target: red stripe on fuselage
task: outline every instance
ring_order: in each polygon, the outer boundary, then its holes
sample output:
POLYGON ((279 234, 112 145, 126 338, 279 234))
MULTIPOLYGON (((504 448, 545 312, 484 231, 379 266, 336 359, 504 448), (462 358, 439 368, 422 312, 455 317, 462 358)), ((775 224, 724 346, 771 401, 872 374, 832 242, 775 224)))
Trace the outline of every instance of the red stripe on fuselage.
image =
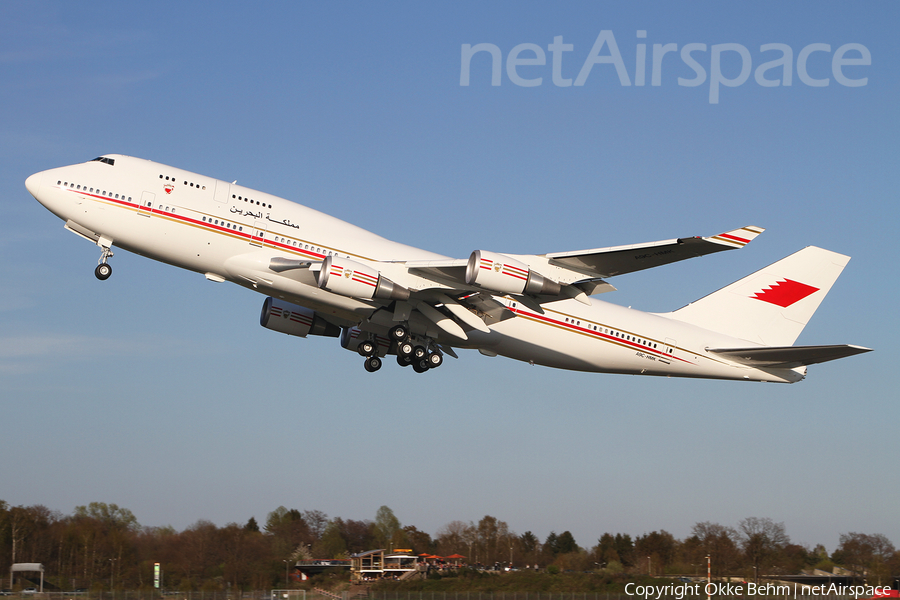
POLYGON ((568 323, 547 317, 537 313, 527 312, 517 307, 509 309, 515 314, 541 322, 575 332, 588 335, 601 340, 623 346, 642 351, 655 356, 669 360, 677 360, 689 364, 695 364, 672 354, 665 353, 651 347, 608 334, 578 326, 573 323, 568 323))
MULTIPOLYGON (((281 248, 303 256, 320 260, 324 259, 326 255, 299 248, 286 243, 281 243, 245 232, 239 231, 219 225, 163 210, 159 208, 147 207, 134 202, 129 202, 124 199, 117 199, 66 187, 58 186, 60 189, 105 202, 111 203, 119 206, 162 216, 171 220, 223 233, 250 241, 257 240, 268 246, 281 248)), ((252 227, 248 224, 240 223, 240 226, 252 227)), ((185 208, 183 210, 191 210, 196 212, 195 209, 185 208)), ((221 222, 226 220, 220 218, 221 222)))

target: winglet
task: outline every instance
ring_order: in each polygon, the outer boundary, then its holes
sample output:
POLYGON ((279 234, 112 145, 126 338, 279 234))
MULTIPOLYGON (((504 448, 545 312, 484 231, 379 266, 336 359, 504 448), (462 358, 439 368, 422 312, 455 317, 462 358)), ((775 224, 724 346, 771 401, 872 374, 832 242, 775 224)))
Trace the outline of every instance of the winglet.
POLYGON ((741 248, 749 243, 766 229, 754 226, 747 226, 742 228, 719 234, 705 239, 709 241, 715 242, 735 248, 741 248))

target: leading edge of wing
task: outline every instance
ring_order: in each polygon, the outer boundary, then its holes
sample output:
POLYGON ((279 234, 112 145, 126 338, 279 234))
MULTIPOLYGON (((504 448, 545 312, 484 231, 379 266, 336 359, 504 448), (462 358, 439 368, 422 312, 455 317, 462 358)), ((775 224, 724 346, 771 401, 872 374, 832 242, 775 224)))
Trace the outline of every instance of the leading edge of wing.
POLYGON ((793 368, 826 362, 871 351, 872 349, 854 345, 822 345, 818 346, 751 347, 743 348, 708 349, 708 351, 724 357, 734 362, 755 367, 780 368, 793 368))
POLYGON ((764 228, 753 226, 747 226, 710 237, 690 237, 639 244, 586 250, 550 253, 544 255, 552 264, 605 277, 610 277, 642 270, 721 251, 741 248, 763 232, 764 228))

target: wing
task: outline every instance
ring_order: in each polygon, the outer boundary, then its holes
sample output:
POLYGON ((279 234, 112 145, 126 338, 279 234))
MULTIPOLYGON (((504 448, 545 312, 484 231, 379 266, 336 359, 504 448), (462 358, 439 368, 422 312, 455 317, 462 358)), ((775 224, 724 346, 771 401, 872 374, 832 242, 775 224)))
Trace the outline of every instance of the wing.
MULTIPOLYGON (((691 237, 625 246, 537 255, 515 255, 476 251, 467 259, 445 259, 402 262, 410 281, 401 275, 398 282, 411 290, 412 300, 437 308, 451 320, 466 327, 484 330, 478 325, 503 316, 502 306, 492 295, 510 295, 535 311, 542 312, 541 304, 567 298, 590 304, 588 296, 616 289, 603 278, 645 269, 720 251, 741 248, 764 231, 761 227, 749 226, 708 237, 691 237)), ((427 309, 418 308, 435 323, 438 316, 427 309)))
POLYGON ((446 259, 411 261, 402 260, 361 263, 347 257, 330 256, 323 262, 274 257, 268 262, 268 271, 284 274, 308 270, 320 287, 362 301, 377 310, 369 320, 381 319, 380 326, 422 318, 428 328, 433 326, 456 338, 467 340, 466 331, 477 330, 487 332, 491 324, 511 316, 497 296, 511 296, 535 311, 542 312, 541 304, 567 298, 590 304, 588 296, 616 289, 602 278, 645 269, 724 250, 741 248, 762 232, 762 228, 749 226, 715 236, 684 238, 627 246, 539 255, 509 255, 477 250, 467 259, 446 259))
MULTIPOLYGON (((763 232, 764 228, 749 226, 708 237, 690 237, 624 246, 534 255, 495 254, 513 265, 509 273, 515 277, 517 271, 521 274, 523 268, 563 286, 563 296, 572 296, 565 291, 565 286, 576 285, 584 293, 591 295, 616 289, 602 279, 721 251, 741 248, 763 232)), ((480 291, 484 289, 500 292, 509 291, 471 283, 467 271, 474 258, 464 259, 412 261, 404 263, 411 274, 426 278, 441 285, 461 291, 480 291)))
POLYGON ((610 277, 642 270, 725 250, 741 248, 763 232, 763 228, 748 226, 739 229, 708 237, 690 237, 633 245, 578 251, 551 253, 544 255, 554 264, 602 277, 610 277))

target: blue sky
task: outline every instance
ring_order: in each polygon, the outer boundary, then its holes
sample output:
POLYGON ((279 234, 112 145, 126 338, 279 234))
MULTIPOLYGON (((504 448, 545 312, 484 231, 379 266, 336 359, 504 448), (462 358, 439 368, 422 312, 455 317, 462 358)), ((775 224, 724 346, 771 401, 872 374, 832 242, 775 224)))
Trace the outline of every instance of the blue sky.
POLYGON ((356 519, 373 519, 379 506, 389 505, 401 521, 433 534, 448 521, 495 516, 520 533, 570 530, 580 545, 591 547, 604 532, 640 534, 664 528, 682 539, 699 520, 734 525, 749 515, 783 521, 793 542, 835 548, 841 532, 883 533, 900 546, 896 501, 900 494, 893 439, 900 417, 891 353, 898 333, 896 251, 900 48, 894 25, 900 12, 897 3, 664 3, 609 2, 449 3, 220 3, 215 13, 199 2, 99 3, 34 2, 0 7, 0 277, 0 498, 14 505, 42 504, 64 513, 95 500, 126 506, 145 525, 245 522, 282 505, 356 519), (853 259, 797 343, 856 343, 877 351, 811 369, 807 380, 791 386, 566 373, 468 352, 423 376, 388 365, 374 376, 332 339, 291 339, 257 325, 262 296, 118 251, 110 281, 93 278, 98 249, 70 233, 26 192, 23 180, 32 172, 91 159, 101 153, 130 153, 294 199, 399 241, 462 258, 476 249, 535 254, 709 234, 753 224, 768 230, 745 249, 617 278, 605 300, 656 312, 675 309, 809 244, 848 254, 853 259), (722 78, 737 79, 742 67, 735 43, 747 49, 753 69, 781 54, 759 48, 773 42, 792 48, 792 86, 763 87, 754 80, 720 89, 718 103, 710 103, 712 46, 720 46, 722 78), (622 86, 612 64, 595 64, 583 86, 555 86, 549 44, 563 35, 562 77, 575 79, 603 30, 612 31, 632 86, 622 86), (473 58, 470 84, 460 86, 462 45, 495 44, 502 53, 501 86, 491 86, 488 53, 473 58), (543 82, 533 87, 515 86, 506 69, 507 55, 520 43, 541 46, 547 64, 519 66, 516 74, 543 82), (868 80, 861 87, 840 86, 831 68, 834 55, 845 43, 865 46, 872 64, 843 66, 845 77, 868 80), (687 44, 707 45, 693 56, 707 75, 702 86, 678 85, 696 76, 678 52, 687 44), (679 51, 664 55, 659 86, 650 86, 652 45, 673 43, 679 51), (801 82, 796 62, 809 44, 829 45, 806 60, 809 77, 830 82, 818 88, 801 82), (647 44, 646 86, 634 85, 637 44, 647 44))

